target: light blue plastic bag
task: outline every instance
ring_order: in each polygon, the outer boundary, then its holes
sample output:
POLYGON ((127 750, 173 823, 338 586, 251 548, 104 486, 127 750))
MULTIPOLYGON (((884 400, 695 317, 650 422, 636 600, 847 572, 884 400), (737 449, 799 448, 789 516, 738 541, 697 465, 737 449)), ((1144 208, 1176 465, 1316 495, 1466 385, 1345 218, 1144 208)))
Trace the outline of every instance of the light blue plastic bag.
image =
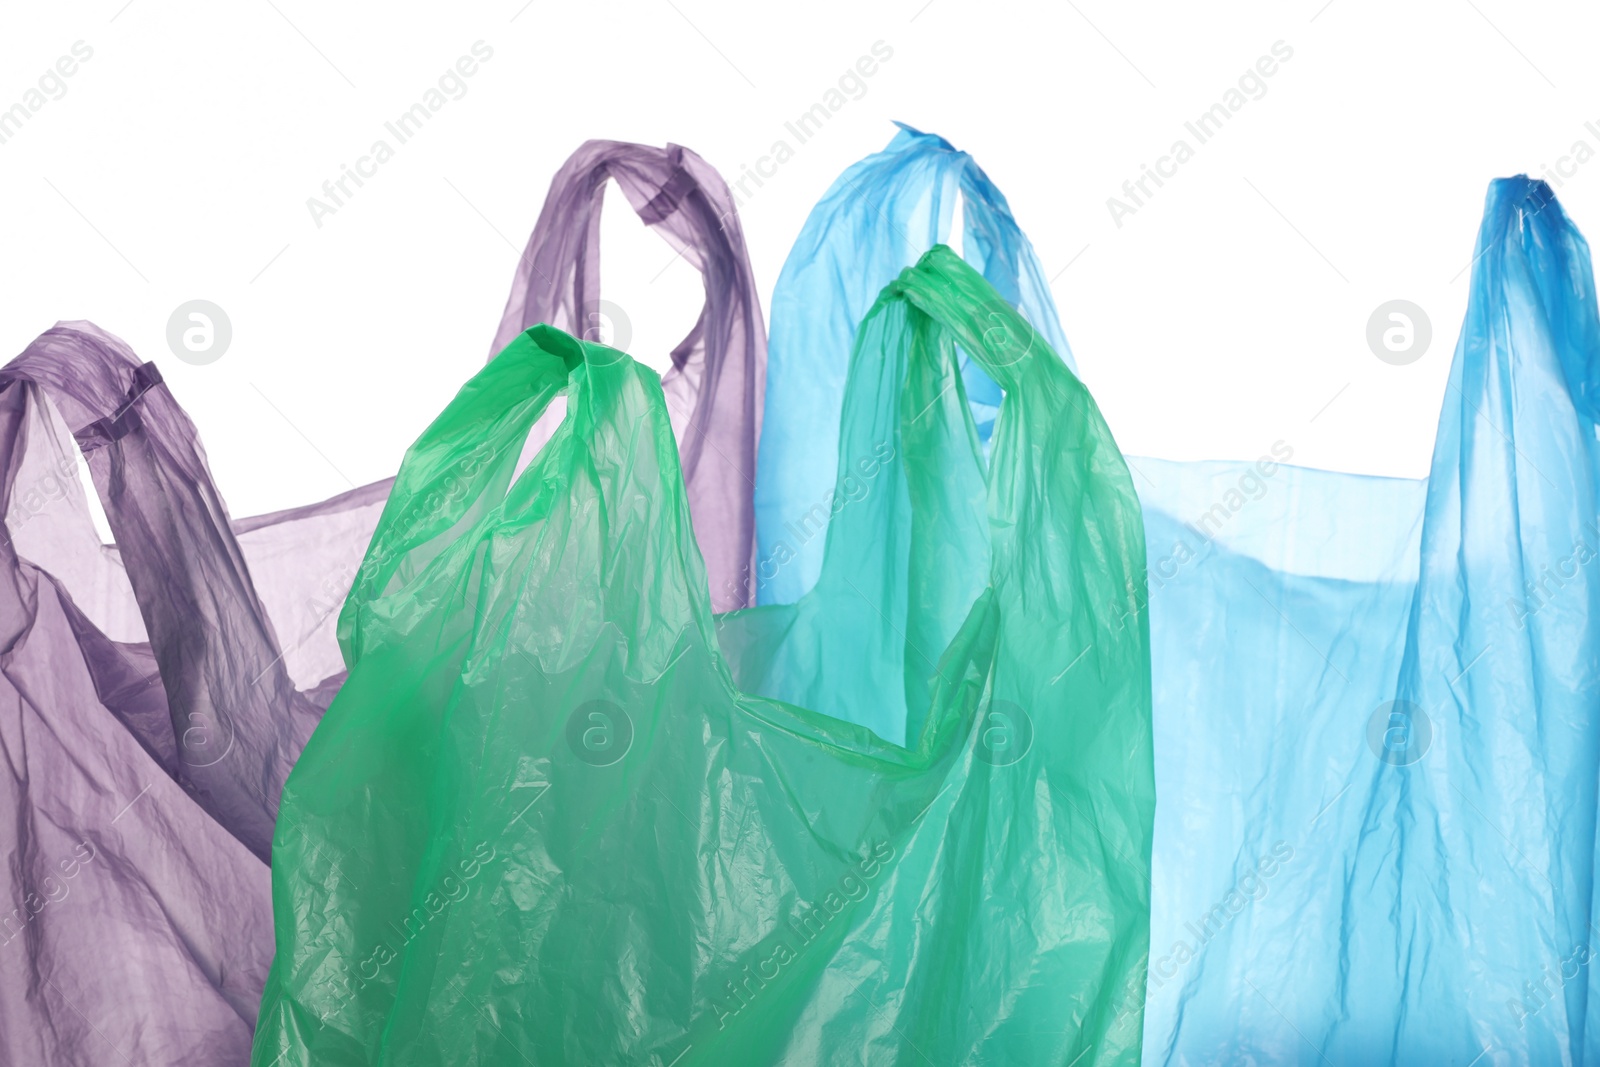
MULTIPOLYGON (((902 125, 886 149, 848 168, 813 210, 788 257, 774 293, 768 347, 767 384, 755 495, 757 558, 752 580, 759 604, 792 603, 816 584, 838 467, 838 432, 848 361, 856 328, 882 289, 935 245, 948 242, 957 194, 963 198, 963 257, 1037 330, 1052 349, 1075 371, 1044 272, 1003 196, 972 158, 940 137, 902 125)), ((975 363, 962 356, 963 379, 981 442, 987 445, 1001 391, 975 363)), ((1003 318, 996 314, 993 329, 1004 330, 1003 318)))
POLYGON ((1492 182, 1477 245, 1469 306, 1448 382, 1429 479, 1417 483, 1254 464, 1172 464, 1136 459, 1148 538, 1158 797, 1145 1063, 1574 1064, 1593 1062, 1600 1043, 1593 983, 1597 774, 1600 770, 1600 527, 1597 523, 1596 373, 1600 373, 1600 328, 1588 248, 1545 184, 1520 177, 1492 182))
MULTIPOLYGON (((1492 182, 1475 255, 1470 302, 1444 400, 1430 478, 1414 482, 1287 467, 1280 446, 1253 463, 1129 460, 1145 511, 1149 601, 1104 609, 1127 626, 1148 609, 1152 637, 1157 796, 1150 974, 1121 993, 1128 1012, 1145 1004, 1145 1064, 1579 1064, 1600 1059, 1600 1006, 1589 978, 1600 944, 1594 880, 1600 749, 1600 507, 1596 425, 1600 380, 1600 326, 1588 248, 1545 184, 1520 177, 1492 182)), ((775 292, 766 432, 762 442, 758 529, 764 559, 788 518, 827 496, 837 437, 829 369, 850 350, 847 327, 871 303, 889 259, 917 255, 909 238, 896 251, 875 237, 940 214, 917 180, 920 151, 948 160, 945 142, 909 132, 846 174, 812 215, 775 292)), ((815 572, 807 546, 760 589, 763 602, 791 600, 815 572)), ((1054 348, 1067 352, 1042 281, 1026 313, 1054 348)), ((1064 669, 1080 649, 1060 649, 1064 669)))

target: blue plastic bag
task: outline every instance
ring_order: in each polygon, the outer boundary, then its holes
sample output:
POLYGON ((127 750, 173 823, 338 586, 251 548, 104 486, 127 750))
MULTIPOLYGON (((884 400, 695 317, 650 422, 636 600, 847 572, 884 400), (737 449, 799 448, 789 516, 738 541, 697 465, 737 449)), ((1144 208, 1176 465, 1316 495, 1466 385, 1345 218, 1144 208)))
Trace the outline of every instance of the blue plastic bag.
MULTIPOLYGON (((1600 748, 1600 507, 1597 433, 1600 326, 1588 248, 1545 184, 1520 177, 1492 182, 1475 255, 1470 302, 1446 392, 1430 479, 1364 477, 1290 467, 1280 442, 1254 463, 1129 460, 1145 507, 1149 600, 1104 605, 1115 624, 1151 626, 1157 796, 1149 973, 1121 992, 1125 1012, 1145 1007, 1145 1064, 1487 1064, 1593 1062, 1600 1039, 1600 1006, 1589 977, 1600 943, 1594 880, 1600 748)), ((866 308, 879 285, 877 262, 896 254, 862 233, 933 212, 910 176, 922 135, 908 134, 847 173, 811 218, 774 294, 768 426, 790 424, 762 448, 757 530, 764 559, 787 517, 813 501, 801 445, 805 417, 832 462, 825 370, 848 347, 839 323, 866 308), (860 203, 866 175, 875 180, 872 204, 860 203)), ((805 557, 760 586, 762 602, 792 598, 814 572, 805 557)), ((1067 352, 1044 292, 1027 316, 1058 351, 1067 352)), ((1060 648, 1063 669, 1080 650, 1060 648)))
POLYGON ((1158 797, 1145 1063, 1568 1064, 1591 1062, 1600 1039, 1590 964, 1600 940, 1593 922, 1597 774, 1600 770, 1600 581, 1595 404, 1600 328, 1588 248, 1545 184, 1520 177, 1492 182, 1476 251, 1470 300, 1445 396, 1429 479, 1417 482, 1255 464, 1169 464, 1137 459, 1148 539, 1158 797))
MULTIPOLYGON (((972 159, 943 139, 899 123, 901 130, 885 149, 846 170, 812 212, 787 259, 774 294, 768 348, 767 391, 755 489, 757 557, 752 579, 758 604, 793 603, 815 584, 820 568, 838 462, 838 430, 848 362, 856 328, 882 289, 936 244, 948 242, 957 194, 963 198, 963 256, 1039 333, 1055 353, 1076 371, 1042 268, 1001 193, 972 159)), ((963 380, 980 440, 987 444, 1000 400, 1000 388, 963 353, 963 380)), ((1005 330, 1004 306, 991 309, 989 330, 1005 330)))

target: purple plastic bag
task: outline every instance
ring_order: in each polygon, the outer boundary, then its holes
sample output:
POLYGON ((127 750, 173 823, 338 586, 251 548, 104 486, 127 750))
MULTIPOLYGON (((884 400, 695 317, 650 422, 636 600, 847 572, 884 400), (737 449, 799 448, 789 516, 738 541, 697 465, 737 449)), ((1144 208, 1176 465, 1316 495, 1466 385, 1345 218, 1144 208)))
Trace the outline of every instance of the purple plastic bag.
MULTIPOLYGON (((292 763, 345 677, 334 624, 392 484, 392 478, 304 507, 232 523, 209 472, 197 432, 150 364, 142 364, 125 344, 88 323, 64 323, 47 332, 0 372, 0 509, 8 527, 0 549, 0 759, 0 844, 11 895, 0 898, 0 1064, 245 1064, 273 945, 268 859, 278 796, 292 763), (116 545, 100 544, 79 479, 77 449, 84 453, 116 545)), ((707 306, 663 383, 683 418, 673 420, 707 559, 735 574, 752 552, 751 490, 766 340, 730 193, 713 169, 687 150, 589 141, 558 174, 524 259, 500 332, 508 338, 539 318, 566 325, 597 297, 598 209, 604 178, 615 176, 646 222, 662 231, 706 276, 707 306)))
POLYGON ((273 945, 266 855, 280 782, 318 717, 315 695, 301 694, 291 684, 189 422, 148 365, 115 339, 82 322, 50 329, 0 373, 0 457, 9 537, 0 549, 0 744, 8 772, 0 781, 0 833, 13 892, 0 915, 0 1061, 13 1064, 238 1062, 245 1056, 273 945), (78 481, 73 435, 87 457, 121 551, 98 543, 78 481))

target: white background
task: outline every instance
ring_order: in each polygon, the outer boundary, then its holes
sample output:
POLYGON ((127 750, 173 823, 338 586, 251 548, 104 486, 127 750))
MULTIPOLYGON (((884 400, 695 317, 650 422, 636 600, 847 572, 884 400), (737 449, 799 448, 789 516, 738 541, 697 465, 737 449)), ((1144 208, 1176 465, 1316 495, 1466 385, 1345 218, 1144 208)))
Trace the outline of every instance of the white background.
MULTIPOLYGON (((1538 176, 1582 140, 1600 151, 1600 69, 1591 56, 1600 16, 1576 6, 1479 0, 1240 3, 813 2, 789 7, 699 0, 315 4, 302 0, 98 0, 92 3, 8 5, 0 20, 0 110, 14 104, 80 39, 95 53, 0 151, 0 352, 13 355, 56 320, 89 318, 155 361, 198 427, 234 516, 308 503, 393 473, 405 448, 486 356, 517 260, 556 168, 587 137, 685 144, 734 179, 880 39, 895 53, 852 101, 742 208, 763 306, 809 209, 844 167, 888 142, 895 117, 942 135, 972 154, 1005 193, 1046 268, 1076 357, 1125 452, 1175 458, 1254 458, 1282 438, 1302 465, 1413 477, 1425 475, 1487 181, 1524 170, 1538 176), (305 206, 480 39, 495 53, 447 106, 319 230, 305 206), (1266 87, 1119 229, 1105 205, 1280 39, 1294 50, 1266 87), (166 321, 176 305, 197 297, 217 302, 232 318, 233 346, 216 364, 191 367, 167 350, 166 321), (1433 320, 1432 349, 1405 368, 1380 363, 1365 346, 1367 316, 1394 297, 1418 302, 1433 320)), ((630 314, 635 356, 657 365, 699 313, 700 279, 613 197, 606 210, 605 296, 630 314)), ((1565 179, 1558 193, 1581 229, 1600 234, 1600 159, 1565 179)))

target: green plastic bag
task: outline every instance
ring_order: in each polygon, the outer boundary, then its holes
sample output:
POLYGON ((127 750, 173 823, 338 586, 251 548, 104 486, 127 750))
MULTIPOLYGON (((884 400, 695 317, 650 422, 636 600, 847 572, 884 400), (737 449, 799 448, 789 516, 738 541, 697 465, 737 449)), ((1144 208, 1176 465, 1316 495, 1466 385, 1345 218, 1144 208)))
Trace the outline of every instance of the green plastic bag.
POLYGON ((1128 473, 1094 403, 1070 371, 977 274, 940 246, 886 289, 858 334, 844 406, 840 469, 821 580, 801 602, 713 617, 657 376, 620 353, 540 325, 521 335, 469 383, 409 452, 339 624, 351 675, 287 781, 274 845, 273 884, 278 954, 266 989, 254 1053, 256 1067, 310 1064, 690 1065, 1137 1064, 1142 1019, 1118 998, 1146 967, 1153 780, 1142 520, 1128 473), (959 374, 958 344, 1006 390, 986 471, 959 374), (568 416, 526 471, 512 480, 522 438, 552 398, 566 392, 568 416), (1095 612, 1123 599, 1140 623, 1112 629, 1095 612))

